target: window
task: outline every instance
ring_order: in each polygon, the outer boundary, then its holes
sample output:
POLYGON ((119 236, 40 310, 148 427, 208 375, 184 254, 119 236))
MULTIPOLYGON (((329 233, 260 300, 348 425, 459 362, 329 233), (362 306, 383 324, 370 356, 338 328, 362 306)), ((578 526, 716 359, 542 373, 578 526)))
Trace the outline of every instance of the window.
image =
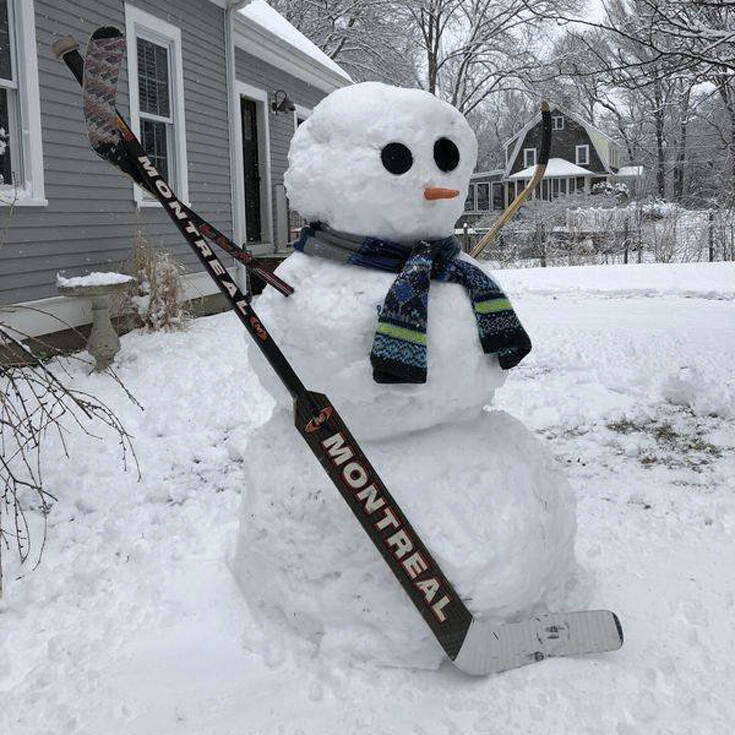
MULTIPOLYGON (((170 183, 180 199, 188 202, 188 186, 181 47, 181 34, 180 29, 131 5, 125 4, 131 123, 152 163, 163 177, 170 183)), ((139 206, 157 206, 157 201, 134 186, 134 197, 139 206)))
POLYGON ((466 212, 470 212, 475 211, 475 184, 469 184, 468 189, 467 196, 465 201, 464 210, 466 212))
POLYGON ((489 210, 489 183, 478 183, 476 186, 477 206, 477 210, 483 212, 489 210))
POLYGON ((536 148, 524 148, 524 168, 530 167, 536 165, 536 148))
POLYGON ((583 145, 576 145, 576 165, 589 165, 589 144, 583 145))
POLYGON ((552 116, 552 130, 564 130, 564 117, 560 115, 552 116))
POLYGON ((296 104, 293 114, 294 116, 294 129, 298 128, 312 113, 312 109, 304 107, 300 105, 296 104))
POLYGON ((505 205, 504 202, 504 186, 502 182, 493 182, 492 187, 492 209, 503 209, 505 205))
POLYGON ((617 169, 619 167, 618 150, 615 145, 611 144, 610 147, 610 163, 612 167, 617 169))
POLYGON ((27 205, 43 206, 47 204, 44 195, 43 168, 35 29, 34 6, 33 0, 0 0, 0 205, 27 205))

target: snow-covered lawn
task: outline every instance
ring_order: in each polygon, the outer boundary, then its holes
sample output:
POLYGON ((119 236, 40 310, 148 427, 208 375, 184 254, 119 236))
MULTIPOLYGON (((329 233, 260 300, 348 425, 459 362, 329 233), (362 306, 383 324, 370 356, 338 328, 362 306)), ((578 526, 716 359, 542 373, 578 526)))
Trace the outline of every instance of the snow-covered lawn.
POLYGON ((126 335, 116 368, 145 411, 135 408, 111 379, 75 369, 75 384, 107 400, 133 434, 144 479, 121 467, 116 443, 72 436, 69 461, 49 438, 46 473, 48 489, 59 498, 50 519, 49 540, 41 567, 6 570, 6 596, 0 603, 0 733, 180 734, 311 733, 615 733, 691 733, 719 735, 731 732, 735 716, 735 449, 735 264, 621 266, 503 271, 498 273, 535 343, 534 352, 511 375, 495 401, 540 434, 566 469, 578 496, 578 552, 591 605, 618 611, 627 637, 622 651, 599 657, 550 660, 492 678, 472 680, 446 666, 436 672, 379 669, 359 663, 349 667, 304 654, 281 641, 262 641, 226 564, 235 539, 247 435, 266 419, 272 404, 248 370, 241 327, 231 313, 198 320, 185 334, 126 335))

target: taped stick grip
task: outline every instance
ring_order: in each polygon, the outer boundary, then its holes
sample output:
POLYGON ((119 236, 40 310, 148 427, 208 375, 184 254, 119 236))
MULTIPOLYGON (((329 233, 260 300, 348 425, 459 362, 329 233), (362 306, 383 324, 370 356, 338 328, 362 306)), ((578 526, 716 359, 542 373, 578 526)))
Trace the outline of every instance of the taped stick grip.
POLYGON ((57 59, 61 60, 68 53, 79 49, 79 45, 72 35, 68 35, 56 40, 51 47, 53 52, 57 59))

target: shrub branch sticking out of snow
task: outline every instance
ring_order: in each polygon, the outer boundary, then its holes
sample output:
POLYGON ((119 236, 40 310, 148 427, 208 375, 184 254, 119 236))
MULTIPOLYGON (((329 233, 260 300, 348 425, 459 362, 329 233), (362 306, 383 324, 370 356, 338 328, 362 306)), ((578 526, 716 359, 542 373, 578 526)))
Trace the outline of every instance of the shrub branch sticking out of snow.
POLYGON ((184 329, 191 316, 185 308, 182 278, 185 268, 171 253, 155 247, 146 239, 142 231, 138 230, 134 240, 132 255, 126 266, 129 273, 137 278, 138 286, 132 296, 127 297, 127 303, 122 304, 124 310, 131 309, 137 313, 146 328, 153 331, 184 329))
MULTIPOLYGON (((0 495, 0 598, 3 590, 3 552, 14 548, 21 565, 28 560, 34 545, 36 565, 40 562, 46 540, 47 518, 56 499, 45 487, 42 470, 44 440, 49 431, 57 434, 68 457, 66 438, 70 428, 77 426, 91 439, 101 439, 94 432, 104 427, 111 429, 118 439, 124 467, 131 455, 140 477, 138 463, 130 436, 112 409, 93 395, 73 388, 57 375, 61 369, 70 380, 74 379, 63 363, 74 357, 47 365, 13 333, 0 325, 0 345, 4 350, 0 364, 0 479, 4 483, 0 495)), ((107 373, 115 379, 134 403, 138 404, 109 367, 107 373)))

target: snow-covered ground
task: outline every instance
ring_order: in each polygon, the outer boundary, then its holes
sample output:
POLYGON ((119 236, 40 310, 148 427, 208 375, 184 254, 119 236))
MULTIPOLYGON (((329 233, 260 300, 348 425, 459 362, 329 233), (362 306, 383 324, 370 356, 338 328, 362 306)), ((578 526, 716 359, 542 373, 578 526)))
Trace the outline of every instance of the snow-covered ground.
POLYGON ((735 716, 735 544, 735 264, 505 270, 499 273, 536 347, 497 394, 497 404, 538 432, 567 471, 578 497, 578 556, 587 572, 592 604, 619 612, 627 637, 623 650, 606 656, 551 660, 488 679, 468 679, 446 666, 435 672, 351 666, 311 657, 284 641, 264 644, 227 566, 236 534, 246 439, 268 416, 272 405, 248 369, 241 327, 231 313, 198 320, 186 333, 125 336, 117 372, 146 410, 136 409, 111 379, 73 368, 75 386, 97 394, 113 406, 135 438, 143 479, 121 468, 116 442, 71 436, 69 461, 50 436, 46 460, 47 488, 59 498, 50 519, 49 540, 41 567, 6 570, 6 596, 0 603, 0 733, 181 734, 433 733, 690 733, 718 735, 731 732, 735 716))

